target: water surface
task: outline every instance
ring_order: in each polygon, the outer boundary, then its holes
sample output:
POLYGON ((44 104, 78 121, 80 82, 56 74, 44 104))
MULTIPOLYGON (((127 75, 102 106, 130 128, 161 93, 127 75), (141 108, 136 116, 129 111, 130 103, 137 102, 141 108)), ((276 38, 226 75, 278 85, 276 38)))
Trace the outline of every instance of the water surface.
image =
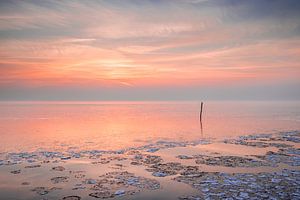
POLYGON ((94 149, 113 150, 142 145, 160 140, 183 141, 204 138, 213 138, 220 139, 242 135, 258 133, 266 133, 279 131, 300 130, 300 102, 226 102, 204 102, 202 128, 199 122, 199 114, 200 106, 199 102, 4 102, 0 103, 0 152, 6 151, 29 151, 41 148, 47 149, 68 147, 73 146, 85 149, 94 149))

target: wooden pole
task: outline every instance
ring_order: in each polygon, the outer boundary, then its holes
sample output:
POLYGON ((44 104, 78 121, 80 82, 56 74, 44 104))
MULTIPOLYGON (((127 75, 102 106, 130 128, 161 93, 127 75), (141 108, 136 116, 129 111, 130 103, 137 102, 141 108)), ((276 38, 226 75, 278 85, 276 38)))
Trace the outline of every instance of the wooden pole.
POLYGON ((201 102, 200 113, 200 120, 202 123, 202 118, 203 106, 203 102, 201 102))

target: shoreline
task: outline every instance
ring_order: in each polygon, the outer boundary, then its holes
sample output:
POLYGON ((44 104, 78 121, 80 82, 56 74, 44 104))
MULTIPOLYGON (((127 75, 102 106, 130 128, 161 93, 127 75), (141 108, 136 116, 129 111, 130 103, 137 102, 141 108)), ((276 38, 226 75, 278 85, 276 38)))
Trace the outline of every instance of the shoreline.
POLYGON ((3 185, 10 186, 12 191, 5 195, 9 199, 9 195, 18 200, 18 195, 14 192, 19 189, 31 199, 38 199, 42 197, 47 199, 94 199, 98 198, 103 199, 117 198, 122 199, 132 199, 157 197, 171 199, 191 199, 220 198, 229 197, 235 199, 244 198, 263 198, 264 188, 279 185, 282 189, 268 190, 274 197, 279 198, 287 197, 294 199, 299 197, 299 188, 293 186, 300 183, 300 173, 299 169, 300 163, 300 131, 290 131, 281 133, 248 135, 222 141, 208 140, 203 140, 179 142, 161 141, 138 147, 112 151, 95 150, 91 151, 76 151, 72 148, 65 152, 54 152, 44 151, 1 154, 0 165, 0 180, 7 180, 0 187, 0 193, 2 197, 5 189, 3 185), (253 188, 248 187, 253 181, 257 185, 253 188), (35 177, 39 177, 43 182, 39 182, 35 177), (165 195, 171 191, 173 195, 165 195))

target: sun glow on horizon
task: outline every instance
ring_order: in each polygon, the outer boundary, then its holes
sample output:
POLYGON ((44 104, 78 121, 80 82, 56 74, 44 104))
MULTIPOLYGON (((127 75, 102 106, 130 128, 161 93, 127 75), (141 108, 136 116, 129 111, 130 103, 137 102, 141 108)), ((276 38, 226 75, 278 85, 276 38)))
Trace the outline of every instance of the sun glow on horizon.
POLYGON ((20 1, 16 3, 11 2, 3 3, 0 8, 0 38, 1 42, 0 51, 0 88, 78 87, 118 89, 128 87, 162 88, 167 87, 218 87, 248 84, 280 84, 299 83, 300 64, 299 11, 288 2, 270 2, 260 5, 250 2, 242 1, 235 4, 200 1, 146 1, 140 4, 124 1, 90 1, 85 3, 80 1, 64 2, 26 2, 20 1), (266 15, 259 7, 263 7, 271 11, 266 15), (284 15, 277 13, 279 7, 284 15))

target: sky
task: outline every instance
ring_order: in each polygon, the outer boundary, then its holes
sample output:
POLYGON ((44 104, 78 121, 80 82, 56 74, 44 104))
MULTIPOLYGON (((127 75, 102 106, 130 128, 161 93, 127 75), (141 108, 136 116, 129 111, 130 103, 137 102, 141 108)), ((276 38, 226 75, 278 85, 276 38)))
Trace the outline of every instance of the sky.
POLYGON ((300 1, 296 0, 149 0, 91 0, 81 1, 27 0, 23 1, 7 0, 0 2, 0 100, 123 100, 300 100, 300 1))

